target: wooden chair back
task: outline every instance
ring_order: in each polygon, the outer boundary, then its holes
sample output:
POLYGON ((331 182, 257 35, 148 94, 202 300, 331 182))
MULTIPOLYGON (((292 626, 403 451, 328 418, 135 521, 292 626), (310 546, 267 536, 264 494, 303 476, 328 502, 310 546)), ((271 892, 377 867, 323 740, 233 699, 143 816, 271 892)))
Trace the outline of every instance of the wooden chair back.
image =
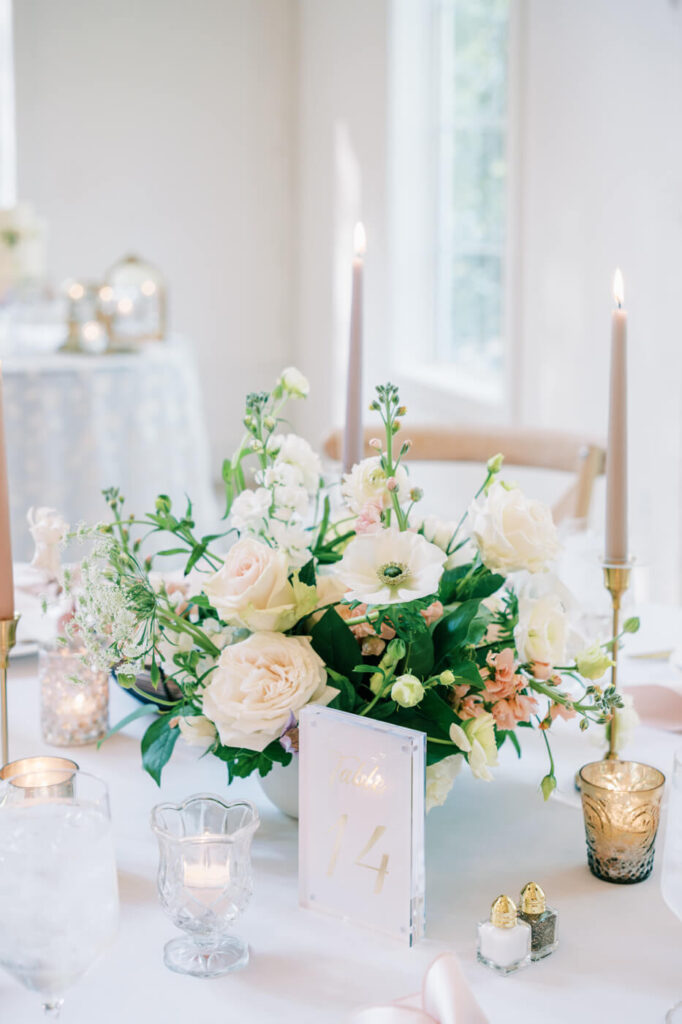
MULTIPOLYGON (((552 509, 556 523, 566 519, 588 521, 595 480, 605 471, 606 454, 603 447, 584 437, 559 431, 549 431, 526 428, 464 428, 429 426, 411 426, 404 434, 412 443, 406 459, 410 461, 461 462, 484 463, 498 451, 504 455, 506 464, 522 467, 542 468, 574 473, 574 479, 568 489, 558 500, 552 509)), ((342 448, 342 431, 335 431, 325 440, 324 451, 331 459, 340 460, 342 448)), ((364 433, 365 455, 376 454, 367 442, 378 433, 375 429, 367 428, 364 433)), ((400 433, 398 441, 404 437, 400 433)))

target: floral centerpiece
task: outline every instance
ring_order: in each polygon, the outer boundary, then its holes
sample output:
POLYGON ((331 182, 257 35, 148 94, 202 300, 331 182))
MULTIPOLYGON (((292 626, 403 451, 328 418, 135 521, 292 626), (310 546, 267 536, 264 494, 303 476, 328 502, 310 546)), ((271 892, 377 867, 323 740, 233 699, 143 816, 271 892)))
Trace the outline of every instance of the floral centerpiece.
POLYGON ((400 441, 405 410, 394 385, 378 386, 371 409, 383 423, 383 435, 370 442, 376 453, 360 462, 339 482, 323 480, 320 459, 304 438, 280 430, 286 401, 307 395, 308 383, 296 369, 285 370, 272 391, 247 396, 242 444, 223 468, 226 498, 225 531, 197 537, 191 503, 179 514, 165 495, 157 498, 155 510, 139 518, 123 513, 124 500, 116 490, 105 492, 113 521, 76 530, 77 536, 96 541, 77 574, 66 574, 65 585, 78 594, 70 632, 79 634, 96 664, 114 669, 120 684, 135 690, 137 677, 146 670, 156 686, 162 678, 177 684, 178 700, 158 699, 159 711, 142 739, 142 764, 157 782, 178 738, 202 747, 226 763, 228 780, 288 763, 297 750, 297 716, 311 702, 425 731, 427 738, 427 801, 442 803, 463 761, 479 779, 491 780, 499 746, 510 741, 520 755, 520 730, 537 727, 546 740, 550 767, 540 786, 546 798, 557 783, 547 734, 555 718, 578 718, 580 727, 609 721, 622 700, 613 689, 596 683, 611 664, 612 643, 576 646, 563 590, 547 569, 559 548, 550 510, 501 479, 502 456, 492 456, 479 492, 457 522, 418 514, 422 493, 408 475, 409 440, 400 441), (184 560, 182 573, 159 571, 169 558, 184 560), (144 555, 143 544, 150 534, 157 539, 155 555, 144 555))

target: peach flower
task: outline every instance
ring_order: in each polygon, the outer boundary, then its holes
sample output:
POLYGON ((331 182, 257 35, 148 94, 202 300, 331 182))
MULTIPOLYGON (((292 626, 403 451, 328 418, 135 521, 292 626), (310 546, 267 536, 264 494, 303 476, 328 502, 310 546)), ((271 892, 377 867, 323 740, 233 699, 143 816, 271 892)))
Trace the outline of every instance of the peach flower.
POLYGON ((420 610, 420 613, 428 627, 439 619, 443 614, 444 609, 442 604, 439 600, 435 600, 428 608, 420 610))
POLYGON ((571 707, 558 703, 552 703, 549 712, 552 722, 558 718, 569 720, 576 716, 576 711, 571 707))
POLYGON ((486 685, 486 697, 490 700, 498 700, 511 696, 522 681, 515 673, 515 662, 514 653, 511 648, 506 648, 498 653, 491 652, 486 659, 491 672, 486 685))

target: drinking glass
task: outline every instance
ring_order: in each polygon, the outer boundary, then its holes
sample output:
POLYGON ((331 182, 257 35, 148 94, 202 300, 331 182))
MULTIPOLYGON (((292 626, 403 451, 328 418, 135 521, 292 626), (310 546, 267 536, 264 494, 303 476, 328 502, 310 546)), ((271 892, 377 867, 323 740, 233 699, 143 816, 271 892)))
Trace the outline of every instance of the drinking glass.
POLYGON ((259 824, 258 812, 253 805, 245 801, 225 802, 212 794, 198 794, 177 805, 169 803, 158 805, 152 811, 151 825, 159 844, 158 891, 163 910, 187 936, 170 940, 164 948, 164 963, 173 971, 198 977, 216 977, 247 966, 249 956, 248 945, 238 937, 227 934, 228 928, 246 907, 252 893, 250 850, 252 838, 259 824))
POLYGON ((0 964, 29 989, 40 994, 46 1015, 59 1017, 65 990, 76 982, 113 940, 118 926, 118 892, 107 788, 103 781, 82 771, 61 769, 56 771, 36 770, 0 782, 0 964))
MULTIPOLYGON (((669 798, 666 837, 661 878, 661 888, 663 899, 671 911, 682 921, 682 747, 675 752, 669 798)), ((682 1001, 668 1012, 665 1024, 682 1024, 682 1001)))

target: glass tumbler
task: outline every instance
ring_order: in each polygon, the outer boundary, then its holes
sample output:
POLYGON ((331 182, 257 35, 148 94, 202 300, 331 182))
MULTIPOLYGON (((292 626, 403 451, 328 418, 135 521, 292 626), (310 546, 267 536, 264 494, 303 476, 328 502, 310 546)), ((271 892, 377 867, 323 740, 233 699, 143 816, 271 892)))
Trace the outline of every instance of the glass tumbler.
POLYGON ((152 812, 151 825, 159 844, 158 891, 163 910, 186 935, 169 941, 164 948, 164 963, 175 972, 204 978, 215 977, 246 967, 249 957, 248 944, 227 931, 245 908, 252 894, 252 880, 250 850, 252 838, 259 824, 258 812, 253 805, 245 801, 226 802, 211 794, 197 794, 178 804, 167 803, 156 806, 152 812))
POLYGON ((653 767, 635 762, 606 759, 585 765, 580 771, 581 791, 587 844, 589 868, 596 877, 613 883, 630 884, 645 880, 653 870, 654 848, 659 822, 661 801, 665 779, 663 773, 653 767))

